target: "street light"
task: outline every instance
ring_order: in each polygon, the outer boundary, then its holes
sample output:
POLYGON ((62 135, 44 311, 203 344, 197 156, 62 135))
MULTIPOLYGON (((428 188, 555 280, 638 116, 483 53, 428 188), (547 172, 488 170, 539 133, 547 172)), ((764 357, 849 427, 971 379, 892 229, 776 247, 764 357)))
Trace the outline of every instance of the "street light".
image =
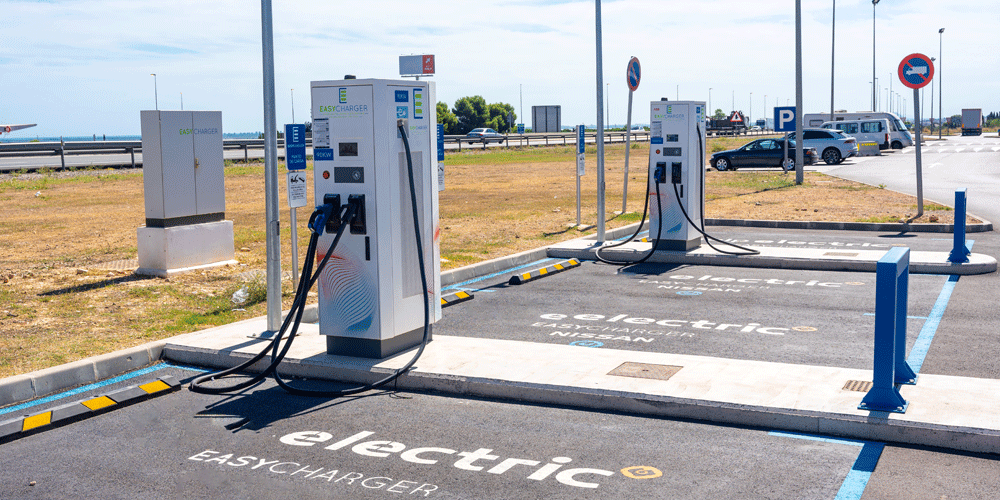
POLYGON ((942 61, 941 50, 943 41, 943 33, 946 28, 941 28, 939 31, 939 50, 937 74, 939 80, 939 141, 941 138, 941 127, 943 124, 942 103, 943 103, 943 90, 941 76, 941 59, 942 61))
POLYGON ((183 94, 184 93, 180 92, 180 109, 183 110, 183 94))
POLYGON ((714 114, 714 110, 711 109, 711 94, 712 88, 709 88, 709 94, 708 105, 709 109, 708 111, 714 114))
POLYGON ((606 105, 607 109, 606 124, 606 128, 610 129, 610 96, 609 87, 610 83, 606 84, 606 92, 607 100, 606 105))
POLYGON ((158 110, 158 96, 157 83, 156 74, 154 73, 150 75, 154 77, 154 95, 155 109, 158 110))
MULTIPOLYGON (((875 66, 875 7, 880 0, 872 0, 873 6, 873 80, 875 80, 875 73, 876 75, 875 66)), ((872 105, 873 111, 877 111, 875 107, 876 107, 876 98, 875 89, 873 86, 872 101, 872 105)))
POLYGON ((831 94, 830 99, 831 103, 830 108, 830 121, 834 120, 834 68, 834 61, 835 29, 835 10, 836 0, 833 0, 831 27, 831 38, 832 36, 831 45, 831 94))
POLYGON ((295 122, 294 111, 294 89, 290 89, 291 99, 291 104, 292 124, 297 123, 295 122))
POLYGON ((748 126, 752 121, 752 92, 750 92, 750 100, 749 109, 747 117, 748 126))
MULTIPOLYGON (((934 92, 933 85, 928 85, 931 89, 931 100, 930 105, 931 111, 931 115, 929 118, 930 130, 931 135, 933 132, 933 108, 934 92)), ((936 58, 931 57, 932 62, 936 61, 936 58)))

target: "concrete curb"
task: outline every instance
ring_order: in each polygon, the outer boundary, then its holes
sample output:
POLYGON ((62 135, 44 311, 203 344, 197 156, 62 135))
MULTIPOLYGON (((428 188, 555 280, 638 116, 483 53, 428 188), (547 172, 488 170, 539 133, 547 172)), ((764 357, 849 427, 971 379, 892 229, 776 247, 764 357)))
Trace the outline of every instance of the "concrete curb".
MULTIPOLYGON (((817 230, 871 231, 890 232, 916 232, 939 233, 954 233, 954 224, 940 224, 934 223, 924 224, 843 222, 752 220, 718 219, 706 219, 704 224, 718 226, 771 228, 817 230)), ((988 232, 993 230, 992 223, 985 221, 980 224, 966 224, 966 233, 988 232)), ((980 220, 985 220, 980 217, 973 216, 980 220)))

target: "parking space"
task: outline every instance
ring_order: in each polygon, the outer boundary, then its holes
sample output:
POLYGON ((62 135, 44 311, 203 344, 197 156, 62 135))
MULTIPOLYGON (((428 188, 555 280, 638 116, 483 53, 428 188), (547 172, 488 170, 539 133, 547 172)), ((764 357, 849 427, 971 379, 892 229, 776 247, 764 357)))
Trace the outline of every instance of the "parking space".
MULTIPOLYGON (((848 476, 864 443, 768 431, 548 407, 414 393, 378 392, 362 397, 331 401, 290 396, 270 382, 237 396, 207 396, 184 390, 0 446, 6 456, 18 456, 18 467, 0 468, 0 498, 34 498, 426 498, 461 499, 498 498, 833 498, 848 476)), ((196 372, 167 367, 154 374, 188 378, 196 372)))

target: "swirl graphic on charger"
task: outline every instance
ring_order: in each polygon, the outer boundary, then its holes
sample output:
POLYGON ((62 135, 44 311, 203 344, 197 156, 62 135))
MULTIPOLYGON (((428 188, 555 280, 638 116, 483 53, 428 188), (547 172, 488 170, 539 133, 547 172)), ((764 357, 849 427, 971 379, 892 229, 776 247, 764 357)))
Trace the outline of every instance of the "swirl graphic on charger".
MULTIPOLYGON (((319 280, 318 296, 320 305, 319 310, 320 333, 324 335, 343 336, 356 336, 360 333, 366 332, 372 327, 377 306, 377 291, 372 273, 363 263, 363 259, 348 251, 334 253, 322 271, 319 280)), ((324 255, 317 255, 318 262, 323 259, 324 255)))

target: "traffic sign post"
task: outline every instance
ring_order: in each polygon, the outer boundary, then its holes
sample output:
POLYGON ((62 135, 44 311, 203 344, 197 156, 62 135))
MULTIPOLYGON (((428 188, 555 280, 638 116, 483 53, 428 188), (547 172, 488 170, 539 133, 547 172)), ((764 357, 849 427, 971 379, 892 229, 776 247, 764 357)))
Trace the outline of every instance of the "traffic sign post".
POLYGON ((922 126, 919 111, 919 89, 929 84, 933 78, 935 69, 932 61, 928 56, 918 53, 913 53, 903 58, 898 67, 898 75, 903 85, 913 89, 914 115, 915 131, 916 129, 915 154, 917 187, 918 209, 917 214, 906 222, 910 223, 923 215, 922 172, 922 126))
POLYGON ((585 126, 580 124, 577 128, 577 148, 578 152, 577 157, 577 174, 576 178, 577 198, 577 216, 576 225, 578 228, 581 224, 581 178, 585 173, 585 126))
POLYGON ((626 213, 627 201, 627 191, 629 168, 629 155, 630 149, 631 127, 632 110, 633 92, 638 88, 641 77, 641 67, 638 59, 633 56, 630 60, 627 67, 627 84, 629 89, 626 134, 626 144, 624 170, 622 213, 626 213))

